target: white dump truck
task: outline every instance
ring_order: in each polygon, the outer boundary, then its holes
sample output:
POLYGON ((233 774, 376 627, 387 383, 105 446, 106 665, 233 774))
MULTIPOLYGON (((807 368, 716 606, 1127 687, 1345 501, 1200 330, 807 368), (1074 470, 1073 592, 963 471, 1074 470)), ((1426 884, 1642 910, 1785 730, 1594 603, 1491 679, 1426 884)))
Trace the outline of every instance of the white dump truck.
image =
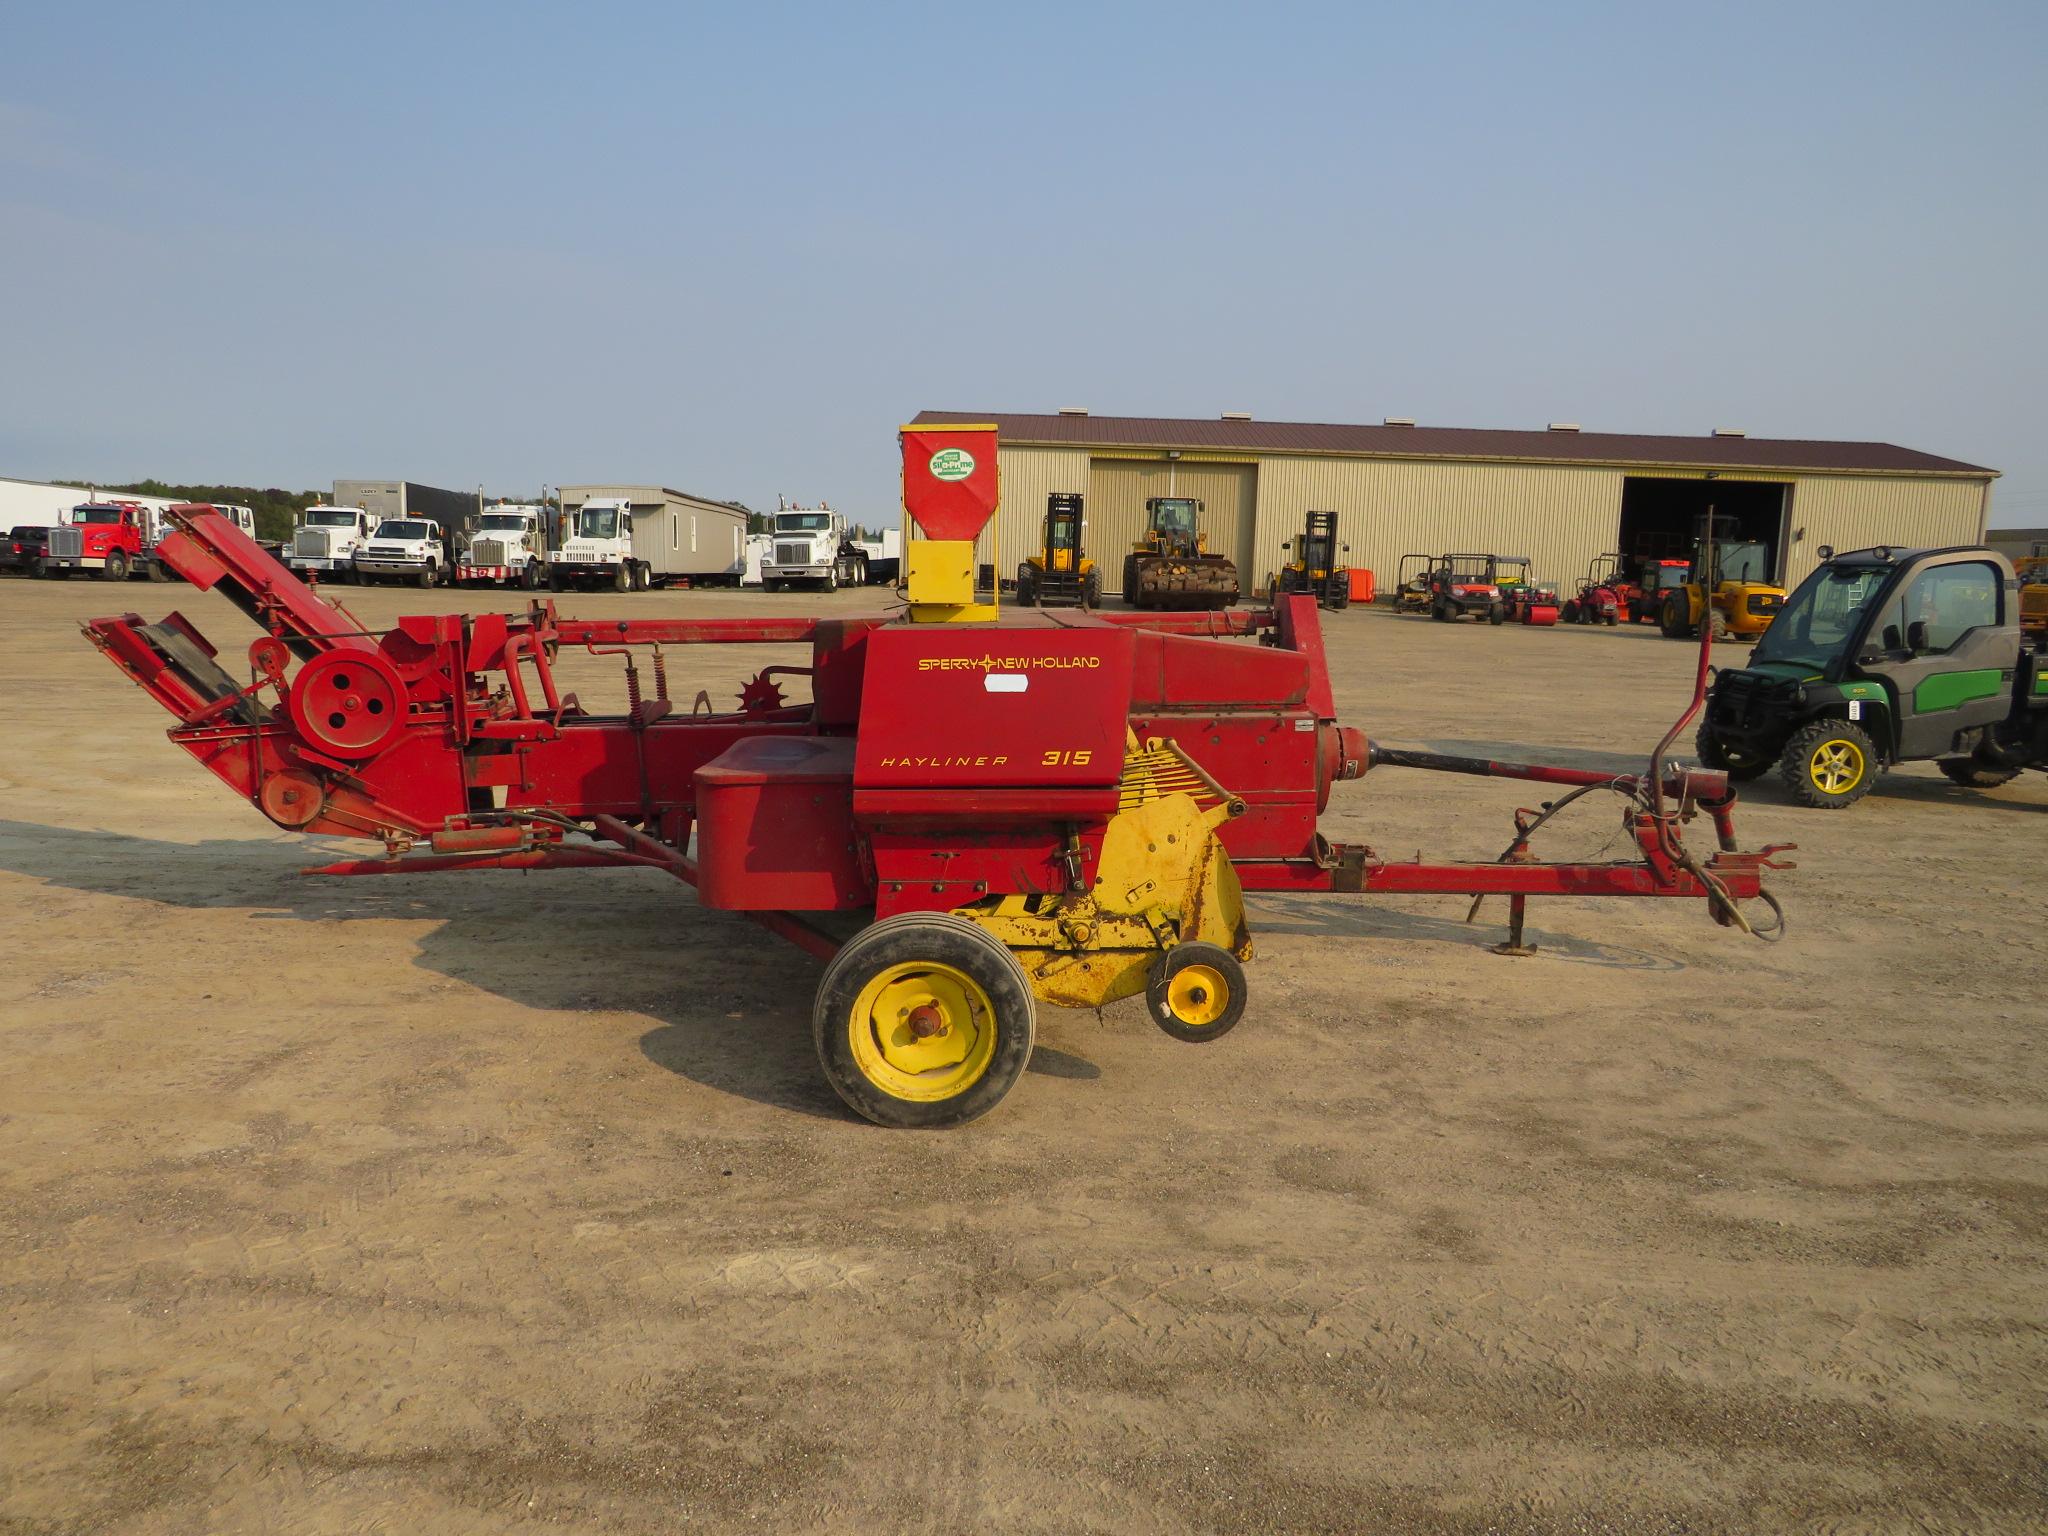
POLYGON ((830 591, 840 586, 864 585, 868 578, 868 553, 850 540, 844 516, 823 503, 814 508, 783 503, 773 519, 771 556, 762 566, 763 585, 772 592, 798 583, 830 591))
POLYGON ((358 507, 315 505, 301 511, 285 559, 289 568, 300 577, 311 574, 323 579, 345 582, 355 580, 355 555, 368 541, 376 521, 368 512, 358 507))
POLYGON ((620 593, 669 585, 721 581, 745 552, 747 508, 657 486, 562 485, 559 543, 548 556, 547 575, 551 589, 607 587, 620 593))
POLYGON ((380 520, 368 541, 354 553, 355 579, 366 584, 386 580, 408 582, 424 589, 447 582, 451 568, 447 535, 439 523, 430 518, 411 516, 380 520))
POLYGON ((518 585, 531 590, 540 586, 546 574, 545 508, 539 505, 502 503, 486 508, 479 516, 475 530, 462 545, 453 573, 456 584, 518 585))

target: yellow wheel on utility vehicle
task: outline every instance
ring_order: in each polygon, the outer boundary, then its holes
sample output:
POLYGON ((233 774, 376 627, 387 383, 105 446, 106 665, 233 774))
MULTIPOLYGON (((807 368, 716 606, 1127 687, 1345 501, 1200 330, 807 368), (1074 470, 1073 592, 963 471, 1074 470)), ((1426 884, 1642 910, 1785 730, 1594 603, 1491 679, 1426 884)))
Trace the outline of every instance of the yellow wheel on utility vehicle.
POLYGON ((1173 1038, 1199 1044, 1222 1036, 1242 1018, 1246 1001, 1246 984, 1242 967, 1228 950, 1212 944, 1194 942, 1179 944, 1161 954, 1153 964, 1147 987, 1147 1005, 1155 1023, 1173 1038))
POLYGON ((1809 722, 1791 734, 1779 758, 1780 776, 1794 800, 1812 808, 1839 808, 1849 805, 1869 791, 1883 767, 1871 737, 1858 724, 1838 719, 1820 719, 1809 722))
POLYGON ((1808 756, 1808 773, 1815 787, 1823 793, 1831 795, 1842 794, 1859 782, 1867 771, 1867 759, 1854 742, 1837 737, 1818 744, 1808 756))
POLYGON ((903 1128, 953 1125, 978 1117, 1000 1101, 1024 1070, 1035 1040, 1035 1004, 1027 978, 1012 953, 978 925, 951 914, 915 912, 878 922, 849 940, 828 966, 814 1002, 813 1036, 823 1070, 834 1091, 855 1111, 878 1124, 903 1128))

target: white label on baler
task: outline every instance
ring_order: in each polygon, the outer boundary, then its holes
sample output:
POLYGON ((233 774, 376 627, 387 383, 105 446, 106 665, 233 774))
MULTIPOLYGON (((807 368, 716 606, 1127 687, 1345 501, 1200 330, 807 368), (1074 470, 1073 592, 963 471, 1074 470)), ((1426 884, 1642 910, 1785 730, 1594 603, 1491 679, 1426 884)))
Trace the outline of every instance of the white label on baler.
POLYGON ((999 673, 991 672, 984 675, 984 689, 991 693, 1024 693, 1028 686, 1028 676, 1020 673, 999 673))

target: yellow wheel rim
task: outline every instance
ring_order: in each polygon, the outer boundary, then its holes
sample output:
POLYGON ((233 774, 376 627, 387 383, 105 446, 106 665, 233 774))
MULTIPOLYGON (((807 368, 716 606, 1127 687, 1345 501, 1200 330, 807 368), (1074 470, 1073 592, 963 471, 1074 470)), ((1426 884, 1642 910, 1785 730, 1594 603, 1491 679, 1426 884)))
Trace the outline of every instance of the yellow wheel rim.
POLYGON ((1855 743, 1839 738, 1821 742, 1812 752, 1808 765, 1809 777, 1815 787, 1825 794, 1842 794, 1855 787, 1860 781, 1866 769, 1866 761, 1863 753, 1855 743))
POLYGON ((987 991, 965 971, 944 964, 916 962, 889 966, 870 979, 855 1001, 847 1021, 852 1055, 863 1076, 881 1091, 905 1101, 930 1102, 953 1098, 971 1088, 986 1073, 998 1038, 993 1003, 987 991))
POLYGON ((1183 1024, 1197 1028, 1212 1025, 1224 1016, 1230 1006, 1230 987, 1226 978, 1217 970, 1205 965, 1190 964, 1175 972, 1168 980, 1167 1001, 1176 1019, 1183 1024))

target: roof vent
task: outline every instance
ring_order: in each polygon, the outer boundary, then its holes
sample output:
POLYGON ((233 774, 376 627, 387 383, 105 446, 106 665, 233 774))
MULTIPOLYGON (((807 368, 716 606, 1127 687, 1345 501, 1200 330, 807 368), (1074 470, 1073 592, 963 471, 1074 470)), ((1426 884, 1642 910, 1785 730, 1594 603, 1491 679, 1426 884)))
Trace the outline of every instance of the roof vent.
POLYGON ((1062 416, 1085 417, 1089 414, 1086 407, 1067 406, 1059 408, 1058 414, 1062 416))
POLYGON ((1389 427, 1414 427, 1416 423, 1414 418, 1398 417, 1383 417, 1383 425, 1389 427))
POLYGON ((1579 424, 1575 422, 1550 422, 1547 430, 1554 433, 1578 433, 1581 429, 1579 424))
POLYGON ((1228 411, 1221 413, 1221 420, 1248 422, 1252 419, 1251 413, 1242 411, 1228 411))
POLYGON ((1745 438, 1747 434, 1745 429, 1723 428, 1713 428, 1712 436, 1718 438, 1745 438))

